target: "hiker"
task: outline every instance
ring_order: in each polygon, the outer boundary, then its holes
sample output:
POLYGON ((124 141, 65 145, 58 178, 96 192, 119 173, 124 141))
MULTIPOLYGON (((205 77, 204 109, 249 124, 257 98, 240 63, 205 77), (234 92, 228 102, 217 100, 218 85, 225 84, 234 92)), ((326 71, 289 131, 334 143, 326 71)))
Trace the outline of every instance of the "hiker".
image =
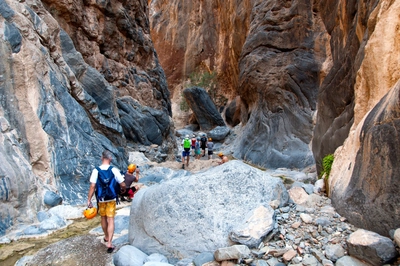
POLYGON ((229 161, 228 157, 223 154, 223 152, 220 152, 218 155, 221 160, 222 161, 218 162, 219 165, 223 164, 229 161))
POLYGON ((139 178, 139 174, 140 172, 139 167, 134 164, 130 164, 127 168, 127 171, 124 176, 125 184, 127 189, 126 190, 124 193, 120 193, 121 199, 121 201, 124 201, 131 202, 132 200, 129 195, 131 194, 132 196, 137 190, 138 189, 134 186, 132 186, 133 181, 134 182, 138 182, 139 178))
POLYGON ((212 141, 212 138, 209 138, 207 144, 208 154, 208 158, 209 160, 212 159, 214 144, 212 141))
POLYGON ((186 158, 186 166, 189 167, 190 154, 191 142, 189 138, 189 135, 186 135, 184 140, 182 141, 182 145, 184 149, 184 151, 182 153, 182 169, 185 169, 185 156, 186 158))
POLYGON ((193 154, 191 155, 194 157, 196 156, 195 151, 196 136, 193 134, 191 141, 191 149, 193 154))
POLYGON ((203 154, 202 157, 206 156, 205 155, 205 151, 207 143, 207 139, 206 134, 203 134, 200 140, 201 144, 201 149, 203 150, 203 154))
POLYGON ((112 241, 114 232, 114 220, 118 193, 118 189, 120 186, 121 192, 125 192, 126 188, 123 176, 117 168, 110 166, 112 159, 112 155, 110 151, 104 150, 101 157, 102 163, 100 166, 93 169, 90 179, 90 185, 87 204, 89 208, 93 207, 91 200, 94 193, 96 192, 96 197, 98 205, 98 211, 101 217, 101 226, 104 233, 104 241, 107 242, 107 253, 112 253, 115 247, 112 245, 112 241))
POLYGON ((200 137, 197 137, 195 145, 195 154, 196 158, 195 156, 196 159, 200 159, 201 151, 200 145, 201 145, 200 141, 200 137))

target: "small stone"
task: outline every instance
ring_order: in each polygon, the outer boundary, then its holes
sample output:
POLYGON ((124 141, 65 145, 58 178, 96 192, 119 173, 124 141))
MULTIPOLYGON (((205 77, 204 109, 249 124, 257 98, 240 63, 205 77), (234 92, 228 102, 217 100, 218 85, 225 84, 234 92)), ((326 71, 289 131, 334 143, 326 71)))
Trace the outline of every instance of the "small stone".
POLYGON ((327 259, 323 259, 322 262, 323 266, 334 266, 334 263, 331 261, 327 259))
POLYGON ((279 263, 278 259, 276 258, 270 258, 272 259, 268 259, 267 262, 269 266, 274 266, 279 263))
MULTIPOLYGON (((223 261, 222 263, 221 261, 221 266, 235 266, 236 264, 234 262, 230 261, 223 261)), ((265 266, 267 265, 259 264, 260 265, 255 264, 258 266, 265 266)))
POLYGON ((280 208, 280 211, 284 213, 288 213, 290 211, 290 207, 288 206, 280 208))
POLYGON ((201 266, 209 262, 215 261, 214 260, 214 254, 210 252, 204 252, 202 253, 201 253, 194 258, 193 263, 197 266, 201 266))
POLYGON ((398 229, 396 229, 394 233, 394 239, 398 247, 400 247, 400 228, 398 229))
POLYGON ((296 211, 299 212, 305 212, 306 208, 305 207, 301 205, 297 205, 296 207, 296 211))
POLYGON ((347 219, 345 217, 341 217, 339 218, 341 222, 345 222, 347 219))
POLYGON ((270 202, 271 209, 272 207, 274 210, 278 208, 280 204, 280 201, 278 200, 274 200, 270 202))
POLYGON ((327 245, 325 248, 325 252, 326 258, 334 262, 338 261, 337 260, 345 255, 345 251, 341 245, 339 244, 336 244, 332 245, 327 245))
POLYGON ((283 254, 283 260, 286 262, 288 262, 292 260, 297 254, 297 252, 295 250, 291 249, 290 250, 283 254))
MULTIPOLYGON (((259 266, 269 266, 267 262, 268 261, 262 260, 256 260, 254 264, 252 265, 259 266)), ((231 266, 237 265, 235 264, 233 265, 228 265, 231 266)), ((221 266, 223 266, 222 263, 221 266)))
POLYGON ((268 254, 270 250, 271 249, 267 246, 266 246, 262 248, 261 247, 260 252, 263 252, 264 254, 268 254))
POLYGON ((293 258, 291 262, 295 264, 300 264, 302 261, 302 257, 298 256, 294 258, 293 258))
POLYGON ((322 260, 326 259, 326 258, 322 252, 316 249, 311 249, 311 254, 315 257, 316 257, 318 261, 322 262, 322 260))
POLYGON ((310 215, 303 213, 302 214, 301 212, 300 217, 304 223, 312 223, 313 219, 310 215))
POLYGON ((215 260, 218 261, 230 260, 234 259, 247 258, 250 256, 250 250, 247 246, 243 245, 233 245, 233 246, 222 248, 217 249, 214 253, 215 260))
POLYGON ((312 255, 308 254, 307 253, 304 257, 302 262, 304 266, 317 266, 318 264, 318 260, 312 255))
POLYGON ((296 222, 292 224, 291 227, 295 229, 299 228, 299 227, 301 224, 301 222, 296 222))
POLYGON ((331 225, 331 221, 327 218, 323 217, 320 217, 315 220, 315 224, 323 226, 329 226, 331 225))
POLYGON ((284 213, 283 215, 282 213, 282 218, 285 220, 289 219, 289 214, 288 213, 284 213))

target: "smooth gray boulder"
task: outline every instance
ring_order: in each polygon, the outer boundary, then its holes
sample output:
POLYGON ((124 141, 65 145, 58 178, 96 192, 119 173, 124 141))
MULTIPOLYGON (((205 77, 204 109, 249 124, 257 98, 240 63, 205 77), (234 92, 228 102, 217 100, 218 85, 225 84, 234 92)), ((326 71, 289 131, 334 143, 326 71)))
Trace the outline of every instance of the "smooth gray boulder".
POLYGON ((151 261, 144 263, 143 266, 173 266, 173 265, 168 263, 162 262, 152 261, 151 261))
POLYGON ((339 244, 336 244, 332 245, 327 245, 325 248, 325 254, 326 258, 334 262, 345 255, 345 251, 341 245, 339 244))
POLYGON ((213 141, 221 141, 225 139, 230 132, 230 131, 229 127, 225 126, 218 126, 208 132, 208 137, 211 137, 213 141))
POLYGON ((243 222, 233 229, 233 230, 230 234, 230 239, 235 242, 245 245, 251 248, 258 247, 264 237, 273 229, 275 221, 275 213, 273 209, 269 206, 265 207, 260 205, 259 207, 249 212, 244 219, 243 222))
POLYGON ((347 240, 348 250, 349 255, 358 258, 367 262, 373 265, 382 265, 388 262, 397 256, 397 252, 393 243, 391 239, 380 235, 374 232, 369 231, 361 229, 358 229, 357 231, 351 234, 347 240))
POLYGON ((191 173, 185 170, 174 170, 170 168, 162 167, 153 167, 148 170, 144 171, 141 175, 140 179, 140 183, 142 183, 148 185, 156 183, 161 183, 161 182, 180 177, 188 176, 192 174, 191 173))
POLYGON ((209 252, 204 252, 202 253, 201 253, 194 258, 193 262, 195 265, 196 266, 201 266, 207 263, 211 262, 215 260, 214 255, 213 253, 209 252))
POLYGON ((52 191, 46 191, 44 195, 44 203, 49 206, 53 207, 58 205, 62 203, 62 197, 56 193, 52 191))
POLYGON ((288 202, 288 194, 280 178, 272 177, 264 172, 239 161, 234 160, 227 163, 187 177, 177 178, 139 190, 136 194, 131 206, 131 212, 129 230, 129 237, 130 243, 147 253, 159 253, 169 256, 180 254, 185 257, 193 256, 203 252, 213 252, 217 249, 231 244, 228 237, 233 228, 243 222, 244 215, 261 205, 267 207, 272 200, 278 199, 282 206, 288 202))
POLYGON ((356 258, 349 256, 344 256, 342 257, 336 261, 335 266, 370 266, 370 264, 365 263, 361 261, 356 258))
POLYGON ((129 245, 127 245, 122 247, 118 250, 113 257, 113 262, 115 266, 143 266, 145 259, 149 256, 137 248, 133 246, 129 245))
POLYGON ((150 254, 144 261, 145 263, 148 262, 152 261, 153 262, 157 262, 168 263, 168 259, 163 255, 158 253, 152 253, 154 254, 150 254))

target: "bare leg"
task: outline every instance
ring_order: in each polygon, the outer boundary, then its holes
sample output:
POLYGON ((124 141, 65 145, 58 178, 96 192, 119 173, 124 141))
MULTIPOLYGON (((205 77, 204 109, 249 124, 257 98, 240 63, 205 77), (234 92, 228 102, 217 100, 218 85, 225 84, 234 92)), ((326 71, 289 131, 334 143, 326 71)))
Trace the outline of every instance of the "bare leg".
POLYGON ((189 166, 189 164, 190 156, 187 156, 187 166, 189 166))
POLYGON ((106 217, 108 226, 107 225, 108 239, 108 243, 107 245, 109 248, 112 247, 112 242, 114 231, 114 217, 106 217))
POLYGON ((104 239, 108 240, 109 242, 109 237, 107 229, 108 225, 107 222, 107 218, 106 216, 102 216, 101 219, 101 226, 104 233, 104 239))

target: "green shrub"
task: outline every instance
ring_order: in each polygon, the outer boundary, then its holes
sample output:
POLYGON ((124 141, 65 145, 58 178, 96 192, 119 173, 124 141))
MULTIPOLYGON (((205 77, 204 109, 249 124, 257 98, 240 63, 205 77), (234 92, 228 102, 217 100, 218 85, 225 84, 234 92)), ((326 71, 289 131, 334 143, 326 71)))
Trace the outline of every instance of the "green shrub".
POLYGON ((184 112, 188 112, 190 108, 184 96, 183 95, 182 93, 181 95, 180 106, 180 110, 184 112))
POLYGON ((325 174, 327 180, 329 176, 332 166, 334 160, 334 156, 333 154, 329 154, 325 156, 322 161, 322 170, 320 174, 320 178, 321 177, 325 174))

